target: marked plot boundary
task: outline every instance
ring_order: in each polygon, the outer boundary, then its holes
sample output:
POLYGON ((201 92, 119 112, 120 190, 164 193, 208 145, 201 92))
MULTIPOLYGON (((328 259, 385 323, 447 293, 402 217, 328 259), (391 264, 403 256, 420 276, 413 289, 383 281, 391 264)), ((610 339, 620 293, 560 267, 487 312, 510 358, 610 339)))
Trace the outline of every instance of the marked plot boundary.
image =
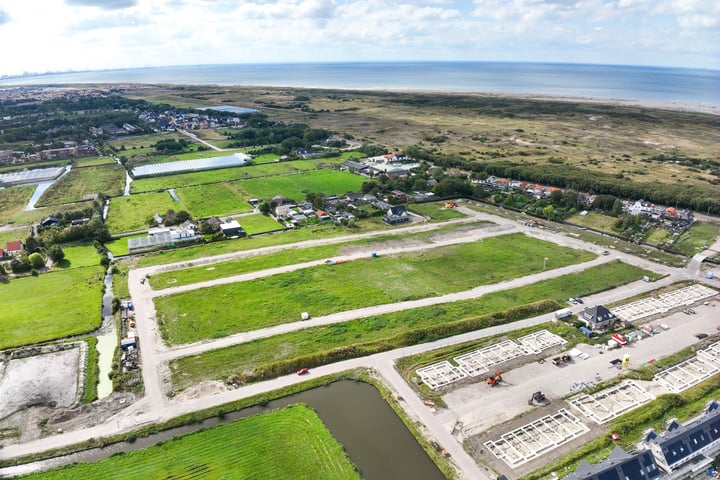
POLYGON ((533 353, 540 353, 544 350, 560 345, 564 345, 568 342, 558 335, 552 333, 547 330, 541 330, 519 338, 518 339, 519 343, 524 346, 533 353))
POLYGON ((526 350, 519 345, 510 340, 506 340, 497 344, 456 357, 454 357, 455 362, 470 376, 476 376, 482 373, 488 372, 491 367, 507 361, 527 354, 526 350))
POLYGON ((563 408, 553 414, 545 416, 535 421, 504 434, 498 440, 485 442, 485 446, 491 453, 504 462, 511 468, 515 468, 534 459, 544 453, 566 443, 590 430, 586 425, 570 412, 563 408))
POLYGON ((438 388, 454 382, 462 378, 467 377, 467 374, 461 369, 453 365, 448 361, 444 361, 416 370, 422 381, 432 389, 438 388))
POLYGON ((660 372, 654 376, 653 381, 659 384, 671 392, 679 393, 703 381, 717 373, 720 369, 716 365, 705 360, 701 356, 697 356, 660 372))
POLYGON ((622 320, 629 321, 634 321, 657 314, 666 312, 673 308, 690 305, 698 301, 717 295, 717 291, 703 285, 696 284, 673 291, 664 293, 655 298, 647 298, 613 308, 611 311, 622 320))
POLYGON ((697 352, 697 355, 705 360, 720 366, 720 342, 715 342, 717 343, 712 344, 706 348, 697 352))
POLYGON ((582 394, 569 400, 569 404, 584 416, 594 421, 599 424, 605 423, 615 418, 652 400, 653 396, 638 384, 630 380, 626 380, 617 385, 602 390, 593 394, 582 394))

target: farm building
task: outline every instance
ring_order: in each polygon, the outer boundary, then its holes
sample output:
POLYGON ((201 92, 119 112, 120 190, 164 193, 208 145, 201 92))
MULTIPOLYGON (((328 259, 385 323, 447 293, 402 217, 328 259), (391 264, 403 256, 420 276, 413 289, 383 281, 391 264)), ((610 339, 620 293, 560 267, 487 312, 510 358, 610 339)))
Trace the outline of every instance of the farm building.
POLYGON ((594 331, 606 331, 610 330, 618 319, 612 312, 602 305, 585 308, 579 315, 579 320, 584 321, 587 327, 594 331))
POLYGON ((563 480, 613 480, 636 479, 654 480, 660 478, 662 472, 658 468, 652 453, 646 450, 631 454, 627 453, 621 447, 616 446, 608 458, 608 459, 596 465, 592 465, 583 459, 574 473, 563 478, 563 480))

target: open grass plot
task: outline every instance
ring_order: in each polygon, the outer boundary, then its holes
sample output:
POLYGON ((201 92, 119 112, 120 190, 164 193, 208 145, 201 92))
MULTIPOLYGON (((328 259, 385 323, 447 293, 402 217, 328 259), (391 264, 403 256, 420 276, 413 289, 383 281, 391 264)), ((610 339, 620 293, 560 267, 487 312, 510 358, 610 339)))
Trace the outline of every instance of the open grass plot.
POLYGON ((266 232, 274 231, 284 228, 278 222, 271 217, 259 213, 257 214, 244 216, 236 219, 241 225, 248 235, 254 235, 266 232))
POLYGON ((125 170, 119 163, 109 165, 74 168, 45 191, 38 202, 38 206, 44 206, 83 201, 87 195, 92 195, 100 193, 104 193, 110 196, 121 195, 125 184, 125 170))
POLYGON ((303 405, 295 405, 277 411, 243 419, 173 439, 162 444, 111 457, 103 461, 71 465, 60 469, 29 475, 27 479, 75 479, 79 478, 117 480, 180 479, 201 478, 205 479, 282 480, 286 479, 311 480, 355 480, 360 478, 341 446, 333 437, 313 410, 303 405))
POLYGON ((35 184, 28 186, 19 186, 0 189, 0 224, 4 224, 12 221, 14 216, 22 211, 30 199, 36 188, 35 184))
POLYGON ((300 312, 310 312, 314 317, 364 307, 443 295, 540 271, 543 256, 553 255, 553 265, 558 267, 590 259, 593 255, 529 238, 519 233, 486 239, 480 242, 448 246, 407 254, 353 261, 330 267, 323 265, 258 279, 254 281, 229 284, 195 290, 155 299, 163 337, 171 344, 185 343, 300 320, 300 312), (528 257, 541 259, 534 266, 528 257))
POLYGON ((500 439, 486 442, 485 446, 491 453, 504 462, 511 468, 515 468, 534 459, 548 451, 558 447, 589 431, 588 427, 566 409, 561 409, 554 414, 545 416, 531 423, 502 435, 500 439))
POLYGON ((416 371, 422 381, 432 389, 435 389, 447 385, 467 376, 464 370, 453 365, 448 361, 442 361, 417 370, 416 371))
POLYGON ((87 332, 97 328, 100 323, 101 284, 104 275, 101 267, 88 267, 52 272, 45 274, 12 279, 0 286, 0 349, 54 339, 87 332))
POLYGON ((527 354, 526 350, 511 340, 507 340, 454 358, 454 360, 469 376, 476 376, 489 371, 489 369, 499 364, 527 354))
POLYGON ((621 383, 602 390, 593 394, 582 394, 569 400, 570 405, 577 410, 583 415, 591 419, 599 424, 605 423, 635 408, 652 400, 653 396, 637 383, 631 380, 626 380, 621 383))
POLYGON ((558 335, 552 333, 547 330, 541 330, 518 338, 518 342, 528 350, 533 353, 539 353, 547 349, 557 346, 563 345, 568 342, 558 335))
POLYGON ((181 201, 175 201, 168 192, 154 192, 148 193, 111 198, 106 224, 111 233, 118 233, 142 230, 148 230, 148 219, 155 214, 164 215, 170 209, 177 211, 188 210, 187 206, 181 201))
POLYGON ((716 374, 720 369, 717 365, 698 355, 681 363, 660 372, 654 376, 653 381, 659 384, 671 392, 676 393, 684 391, 716 374))
POLYGON ((60 268, 79 268, 99 265, 101 258, 94 246, 90 244, 74 244, 70 245, 62 245, 61 247, 65 255, 64 259, 56 266, 60 268))
MULTIPOLYGON (((197 172, 138 179, 132 183, 132 192, 143 192, 163 189, 239 180, 278 176, 299 173, 337 164, 342 163, 342 159, 317 159, 313 160, 299 160, 284 162, 255 165, 197 172)), ((226 155, 228 152, 218 152, 226 155)))
POLYGON ((416 214, 430 217, 433 221, 442 221, 466 217, 465 214, 454 208, 444 208, 444 202, 437 203, 433 202, 433 203, 410 204, 408 207, 411 212, 416 214))
POLYGON ((695 221, 692 226, 676 239, 671 247, 689 256, 693 255, 712 245, 715 239, 720 233, 720 229, 717 224, 705 222, 695 221))
POLYGON ((347 172, 329 169, 318 170, 300 173, 296 175, 287 175, 256 179, 243 180, 238 183, 252 198, 268 199, 277 195, 281 195, 299 202, 305 200, 307 193, 322 193, 328 195, 359 191, 363 183, 368 178, 347 172))
MULTIPOLYGON (((466 322, 487 314, 496 313, 543 299, 566 299, 568 289, 582 285, 582 295, 587 295, 629 282, 642 276, 642 269, 619 262, 611 262, 581 272, 518 288, 485 295, 481 298, 428 307, 418 308, 318 327, 312 327, 300 331, 279 335, 179 359, 171 362, 173 387, 180 390, 208 378, 221 380, 240 372, 272 367, 273 363, 307 358, 346 347, 357 350, 355 357, 417 343, 412 337, 413 332, 430 327, 458 322, 466 322)), ((323 363, 333 363, 333 358, 329 355, 323 363)), ((486 327, 497 323, 487 322, 486 327)), ((429 336, 423 339, 441 338, 429 336)))
POLYGON ((101 156, 99 157, 79 157, 73 160, 73 164, 75 167, 79 167, 100 166, 117 164, 117 161, 113 157, 107 156, 101 156))
POLYGON ((248 202, 249 197, 243 192, 233 183, 219 183, 178 189, 174 190, 177 196, 194 218, 206 218, 212 216, 222 216, 231 214, 248 212, 252 211, 252 207, 248 202))

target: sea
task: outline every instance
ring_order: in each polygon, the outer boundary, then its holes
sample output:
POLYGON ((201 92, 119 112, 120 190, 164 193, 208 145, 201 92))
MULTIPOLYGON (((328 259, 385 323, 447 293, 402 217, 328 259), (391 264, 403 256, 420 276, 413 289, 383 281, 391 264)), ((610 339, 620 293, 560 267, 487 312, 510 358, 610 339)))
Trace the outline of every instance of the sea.
POLYGON ((720 105, 720 70, 638 66, 542 63, 486 62, 377 62, 373 63, 307 63, 200 65, 154 67, 59 73, 0 78, 0 85, 86 84, 103 83, 202 84, 384 90, 462 92, 534 95, 687 103, 714 106, 720 105))

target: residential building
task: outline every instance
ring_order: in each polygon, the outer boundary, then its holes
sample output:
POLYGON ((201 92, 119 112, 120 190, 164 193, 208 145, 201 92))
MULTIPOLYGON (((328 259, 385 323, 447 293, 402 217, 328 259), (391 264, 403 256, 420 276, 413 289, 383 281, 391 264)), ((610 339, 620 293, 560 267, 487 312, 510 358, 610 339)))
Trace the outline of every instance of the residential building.
POLYGON ((602 305, 585 308, 579 315, 579 320, 584 321, 587 327, 594 331, 599 332, 609 331, 618 319, 612 312, 602 305))
POLYGON ((593 465, 584 460, 581 461, 574 473, 563 478, 563 480, 652 480, 659 479, 662 473, 656 463, 652 453, 646 450, 631 454, 627 453, 621 447, 616 446, 607 459, 599 464, 593 465))
POLYGON ((20 254, 24 250, 24 246, 21 241, 10 241, 12 242, 7 242, 5 251, 6 255, 11 256, 15 256, 20 254))
POLYGON ((389 225, 395 225, 408 222, 411 220, 404 205, 396 205, 389 207, 383 219, 384 222, 389 225))

